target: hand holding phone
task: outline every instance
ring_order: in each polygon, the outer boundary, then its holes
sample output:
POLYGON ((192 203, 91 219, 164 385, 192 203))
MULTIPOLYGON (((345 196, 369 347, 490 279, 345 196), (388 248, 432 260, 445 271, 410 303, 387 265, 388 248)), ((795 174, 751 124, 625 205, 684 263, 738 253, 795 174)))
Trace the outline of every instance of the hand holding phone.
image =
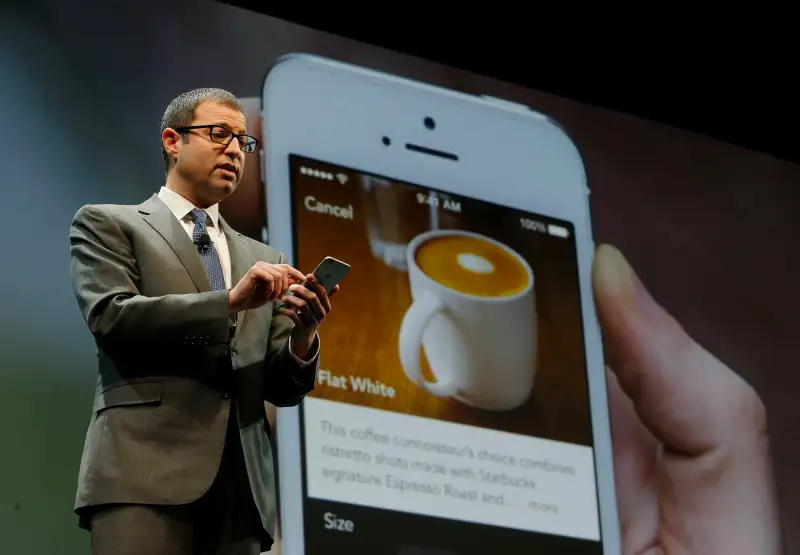
POLYGON ((305 276, 297 270, 287 264, 272 264, 260 261, 255 264, 229 292, 229 310, 233 314, 246 310, 255 309, 282 297, 286 292, 291 283, 304 280, 305 276))
POLYGON ((284 304, 282 308, 285 314, 293 320, 298 327, 314 327, 314 331, 331 309, 330 301, 328 296, 335 294, 338 284, 349 272, 351 266, 332 257, 325 257, 314 271, 302 284, 303 287, 294 287, 284 295, 284 304))
MULTIPOLYGON (((326 293, 330 295, 336 287, 350 271, 350 265, 332 257, 325 257, 319 264, 311 274, 319 285, 322 286, 326 293)), ((301 284, 311 291, 315 290, 307 278, 301 284)), ((286 295, 293 295, 293 291, 289 291, 286 295)))
MULTIPOLYGON (((324 289, 329 296, 334 289, 344 278, 350 272, 350 266, 346 263, 329 256, 323 259, 314 271, 313 275, 316 280, 324 289)), ((307 282, 303 284, 308 287, 307 282)))

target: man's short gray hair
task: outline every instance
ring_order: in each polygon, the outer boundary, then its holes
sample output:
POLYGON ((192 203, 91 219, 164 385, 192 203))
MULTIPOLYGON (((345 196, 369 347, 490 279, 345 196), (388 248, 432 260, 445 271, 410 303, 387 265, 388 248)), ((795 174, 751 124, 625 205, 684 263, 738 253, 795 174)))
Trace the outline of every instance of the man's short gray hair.
MULTIPOLYGON (((225 90, 217 88, 199 88, 181 94, 172 100, 166 109, 161 122, 161 133, 168 128, 175 129, 191 125, 194 119, 194 113, 197 107, 206 102, 214 102, 239 111, 243 111, 241 104, 233 94, 225 90)), ((162 142, 162 156, 166 173, 170 169, 172 162, 171 158, 164 148, 162 142)))

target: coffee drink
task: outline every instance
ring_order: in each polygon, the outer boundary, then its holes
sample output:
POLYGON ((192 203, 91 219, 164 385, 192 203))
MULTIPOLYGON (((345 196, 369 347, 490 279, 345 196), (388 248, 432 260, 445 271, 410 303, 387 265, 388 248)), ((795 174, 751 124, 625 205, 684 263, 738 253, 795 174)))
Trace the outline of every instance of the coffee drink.
POLYGON ((444 286, 464 294, 479 297, 509 297, 521 293, 528 287, 530 278, 528 270, 512 253, 498 245, 472 236, 456 235, 443 235, 436 237, 432 237, 418 247, 415 254, 415 260, 421 271, 433 280, 444 286))
POLYGON ((410 242, 407 252, 412 303, 402 320, 398 341, 398 348, 403 369, 410 381, 435 396, 454 398, 470 406, 487 410, 505 411, 519 407, 529 398, 533 387, 537 358, 537 321, 533 272, 528 262, 508 246, 488 237, 467 231, 448 229, 422 233, 410 242), (429 381, 423 376, 421 350, 436 381, 429 381))

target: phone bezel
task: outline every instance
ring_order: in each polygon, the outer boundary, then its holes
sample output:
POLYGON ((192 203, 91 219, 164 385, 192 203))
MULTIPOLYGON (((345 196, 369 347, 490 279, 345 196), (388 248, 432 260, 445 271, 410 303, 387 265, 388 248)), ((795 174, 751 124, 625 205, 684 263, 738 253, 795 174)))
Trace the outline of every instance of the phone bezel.
MULTIPOLYGON (((575 231, 594 446, 600 532, 604 554, 615 555, 621 552, 615 494, 605 370, 600 332, 592 294, 591 272, 594 250, 584 165, 575 144, 561 127, 544 115, 515 105, 444 89, 304 53, 281 57, 266 76, 262 92, 263 135, 266 146, 263 171, 267 178, 267 207, 270 244, 293 260, 289 156, 294 154, 412 183, 425 184, 444 191, 573 222, 575 231), (458 161, 402 148, 407 143, 458 156, 458 161), (435 117, 435 131, 424 125, 425 117, 435 117)), ((278 419, 281 518, 284 552, 288 555, 304 555, 305 542, 303 485, 301 449, 303 438, 298 407, 281 408, 278 419)))

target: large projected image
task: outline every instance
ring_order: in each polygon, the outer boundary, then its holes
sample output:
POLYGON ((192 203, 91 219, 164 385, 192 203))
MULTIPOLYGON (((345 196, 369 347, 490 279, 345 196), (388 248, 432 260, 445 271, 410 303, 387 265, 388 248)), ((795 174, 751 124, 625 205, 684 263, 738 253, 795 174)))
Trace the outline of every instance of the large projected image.
POLYGON ((298 411, 283 411, 278 420, 283 499, 303 498, 304 511, 282 507, 283 529, 304 517, 304 535, 285 535, 287 553, 355 550, 357 544, 383 553, 410 544, 478 554, 511 537, 520 549, 569 549, 576 553, 614 553, 617 548, 612 470, 599 329, 591 308, 590 275, 593 255, 585 174, 576 146, 557 124, 530 109, 510 114, 506 105, 320 57, 294 54, 281 58, 265 79, 262 106, 266 151, 268 226, 271 245, 294 254, 293 261, 303 267, 326 252, 353 265, 347 286, 337 298, 337 314, 319 331, 322 343, 336 347, 322 354, 316 387, 298 411), (345 515, 355 524, 352 532, 337 535, 322 526, 319 511, 345 515), (303 483, 294 476, 294 452, 302 452, 303 483), (308 94, 316 89, 328 92, 317 99, 308 94), (404 530, 404 537, 390 536, 392 530, 404 530))

